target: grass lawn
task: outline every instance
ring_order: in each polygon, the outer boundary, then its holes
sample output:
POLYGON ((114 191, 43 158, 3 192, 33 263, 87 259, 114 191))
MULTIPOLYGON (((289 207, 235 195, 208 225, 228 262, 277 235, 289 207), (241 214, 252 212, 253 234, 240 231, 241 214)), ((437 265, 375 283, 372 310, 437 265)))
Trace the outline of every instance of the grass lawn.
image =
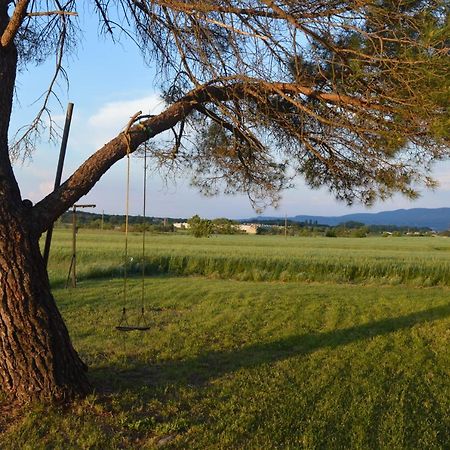
MULTIPOLYGON (((450 288, 445 286, 424 288, 402 285, 397 286, 328 283, 244 281, 215 279, 203 277, 149 277, 146 282, 146 303, 151 330, 144 333, 115 331, 122 305, 122 281, 118 279, 83 279, 76 290, 54 289, 54 293, 72 335, 74 344, 90 367, 90 376, 96 390, 95 394, 68 407, 35 407, 21 412, 0 436, 0 449, 90 448, 247 449, 349 449, 409 449, 450 448, 450 288)), ((139 307, 141 282, 137 278, 130 281, 129 307, 139 307)))
MULTIPOLYGON (((68 230, 56 230, 49 272, 55 296, 78 351, 89 366, 95 394, 68 407, 37 406, 16 412, 3 402, 0 423, 0 449, 80 448, 267 449, 359 448, 370 449, 450 448, 450 240, 442 238, 367 238, 363 239, 289 238, 274 236, 222 236, 199 240, 187 235, 149 235, 147 243, 145 301, 150 331, 122 333, 115 330, 123 305, 123 233, 80 230, 78 237, 78 289, 63 289, 71 254, 71 236, 68 230)), ((129 280, 128 308, 131 321, 137 320, 141 296, 141 280, 137 277, 129 280)), ((140 272, 141 234, 130 234, 130 272, 140 272)))

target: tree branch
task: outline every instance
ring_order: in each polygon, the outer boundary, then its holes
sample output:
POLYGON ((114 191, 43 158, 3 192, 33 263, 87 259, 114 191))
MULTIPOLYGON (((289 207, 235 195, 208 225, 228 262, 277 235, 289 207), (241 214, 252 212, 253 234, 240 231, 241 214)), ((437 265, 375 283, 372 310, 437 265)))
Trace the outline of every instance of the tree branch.
POLYGON ((44 16, 61 15, 78 16, 78 13, 73 11, 55 10, 56 11, 51 11, 31 12, 26 14, 26 16, 31 17, 40 17, 44 16))
MULTIPOLYGON (((278 11, 270 11, 266 8, 244 8, 229 6, 230 5, 224 6, 206 2, 192 2, 164 1, 160 0, 158 3, 171 9, 172 10, 183 12, 188 14, 201 13, 207 14, 212 13, 217 13, 249 16, 266 18, 284 20, 284 13, 280 15, 278 11)), ((325 17, 329 17, 334 15, 341 14, 351 10, 351 8, 347 6, 340 8, 330 8, 323 12, 315 12, 311 13, 303 11, 296 11, 295 15, 302 19, 309 19, 325 17)), ((133 0, 133 4, 138 4, 143 3, 139 1, 133 0)))
POLYGON ((126 156, 127 152, 132 153, 143 143, 149 139, 171 128, 188 115, 197 103, 205 100, 208 94, 204 91, 195 90, 179 101, 173 104, 162 113, 131 127, 127 132, 128 138, 122 132, 96 152, 77 169, 67 181, 33 207, 33 215, 35 222, 35 229, 38 234, 43 232, 62 214, 81 197, 88 193, 106 171, 115 163, 126 156))
POLYGON ((149 118, 133 126, 129 127, 96 152, 77 169, 67 181, 37 204, 33 209, 33 217, 36 231, 40 234, 46 230, 55 220, 84 195, 88 193, 101 177, 111 166, 129 153, 133 153, 142 143, 171 128, 184 119, 194 110, 202 111, 201 105, 212 102, 217 103, 225 102, 234 99, 242 99, 259 91, 275 94, 282 91, 286 94, 299 94, 308 95, 324 101, 353 106, 378 108, 377 105, 370 105, 362 100, 338 94, 322 93, 296 84, 280 83, 269 83, 255 80, 251 82, 236 82, 226 85, 205 85, 193 90, 181 99, 170 106, 161 114, 149 118))

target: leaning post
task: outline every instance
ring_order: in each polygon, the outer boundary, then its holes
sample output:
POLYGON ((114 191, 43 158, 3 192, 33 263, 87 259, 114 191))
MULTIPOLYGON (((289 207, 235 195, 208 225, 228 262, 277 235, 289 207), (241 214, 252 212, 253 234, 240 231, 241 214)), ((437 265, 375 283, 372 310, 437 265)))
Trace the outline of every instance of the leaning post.
MULTIPOLYGON (((55 178, 54 189, 55 190, 60 186, 61 182, 63 168, 66 151, 72 116, 74 104, 69 102, 67 109, 66 117, 62 140, 61 144, 57 170, 55 178)), ((44 249, 43 257, 46 267, 48 266, 48 262, 53 230, 53 223, 47 231, 44 249)))

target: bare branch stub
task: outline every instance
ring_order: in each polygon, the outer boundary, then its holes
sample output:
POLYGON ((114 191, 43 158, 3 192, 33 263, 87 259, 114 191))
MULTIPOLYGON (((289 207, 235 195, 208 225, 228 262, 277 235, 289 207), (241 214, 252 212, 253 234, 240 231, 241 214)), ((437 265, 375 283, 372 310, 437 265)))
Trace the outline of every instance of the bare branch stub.
POLYGON ((78 13, 73 11, 56 10, 54 11, 48 11, 32 12, 25 14, 29 17, 39 17, 48 16, 61 15, 74 16, 78 16, 78 13))
POLYGON ((28 0, 20 0, 16 2, 10 21, 0 37, 0 47, 5 48, 9 46, 14 39, 15 39, 19 29, 22 25, 24 17, 27 15, 27 9, 29 5, 30 1, 28 0))

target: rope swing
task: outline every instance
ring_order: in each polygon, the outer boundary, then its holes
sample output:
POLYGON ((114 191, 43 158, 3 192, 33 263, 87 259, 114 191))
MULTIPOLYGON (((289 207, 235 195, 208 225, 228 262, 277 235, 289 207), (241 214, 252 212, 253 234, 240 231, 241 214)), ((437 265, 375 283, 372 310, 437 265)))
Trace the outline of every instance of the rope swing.
POLYGON ((123 291, 123 305, 121 317, 118 324, 115 328, 119 331, 146 331, 151 329, 145 316, 145 273, 146 231, 146 209, 147 187, 147 144, 145 144, 144 151, 144 164, 143 187, 143 228, 142 251, 142 266, 141 275, 142 279, 141 288, 140 313, 136 324, 130 324, 128 318, 127 312, 128 296, 128 279, 129 269, 128 246, 129 218, 129 211, 130 171, 130 140, 129 129, 136 117, 134 116, 128 125, 124 133, 127 143, 126 186, 126 200, 125 223, 124 268, 123 291))

